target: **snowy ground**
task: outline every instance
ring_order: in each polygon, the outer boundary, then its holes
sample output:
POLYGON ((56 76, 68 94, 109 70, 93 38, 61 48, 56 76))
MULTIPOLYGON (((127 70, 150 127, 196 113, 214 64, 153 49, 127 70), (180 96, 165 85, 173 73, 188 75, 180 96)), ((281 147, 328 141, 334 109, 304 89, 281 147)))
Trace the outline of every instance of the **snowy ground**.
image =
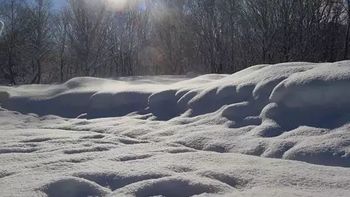
POLYGON ((205 75, 191 79, 184 76, 138 77, 113 80, 90 78, 77 78, 59 85, 35 85, 15 87, 0 87, 0 196, 47 196, 51 197, 120 196, 278 196, 350 196, 350 61, 330 64, 292 63, 273 65, 258 65, 232 75, 205 75))

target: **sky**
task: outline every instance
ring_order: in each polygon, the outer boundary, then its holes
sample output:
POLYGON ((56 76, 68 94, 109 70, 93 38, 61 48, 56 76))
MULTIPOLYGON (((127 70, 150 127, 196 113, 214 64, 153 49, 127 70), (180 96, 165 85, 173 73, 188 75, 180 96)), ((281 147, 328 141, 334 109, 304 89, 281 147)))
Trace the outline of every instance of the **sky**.
POLYGON ((53 0, 53 3, 55 8, 59 8, 63 6, 65 2, 65 0, 53 0))
MULTIPOLYGON (((66 2, 66 0, 52 0, 53 6, 55 8, 61 8, 66 2)), ((34 0, 25 0, 28 2, 32 2, 34 0)))

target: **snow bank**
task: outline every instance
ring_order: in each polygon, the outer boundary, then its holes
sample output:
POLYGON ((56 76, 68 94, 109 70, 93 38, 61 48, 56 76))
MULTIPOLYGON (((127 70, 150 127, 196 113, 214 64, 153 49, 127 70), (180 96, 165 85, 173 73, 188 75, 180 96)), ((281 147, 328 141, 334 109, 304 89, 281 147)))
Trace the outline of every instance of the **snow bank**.
MULTIPOLYGON (((46 196, 50 197, 61 196, 73 197, 100 196, 222 196, 340 196, 348 196, 350 189, 350 171, 346 168, 337 168, 326 166, 318 166, 300 162, 254 157, 240 154, 230 153, 223 154, 214 152, 197 150, 176 143, 145 141, 137 143, 136 139, 131 143, 124 141, 126 135, 108 132, 97 134, 99 130, 93 130, 92 124, 81 120, 62 120, 59 124, 63 129, 42 129, 59 123, 52 124, 53 119, 59 120, 59 117, 41 117, 41 123, 37 126, 29 124, 27 125, 34 128, 16 129, 0 129, 0 149, 7 147, 36 147, 37 151, 24 153, 12 152, 0 152, 0 184, 1 196, 7 197, 26 196, 46 196), (87 147, 96 147, 102 144, 109 145, 110 148, 88 151, 87 147), (75 131, 78 127, 73 128, 73 125, 85 126, 85 131, 75 131), (87 150, 73 155, 70 150, 85 149, 87 150)), ((122 120, 110 119, 112 120, 103 119, 94 121, 95 126, 99 124, 109 125, 113 123, 119 125, 116 129, 124 126, 122 120)), ((13 119, 23 119, 22 115, 13 115, 13 119)), ((9 122, 2 125, 13 125, 9 122)), ((148 124, 144 127, 156 126, 148 124)), ((130 126, 133 120, 128 120, 130 126)), ((135 128, 140 126, 135 122, 135 128)))
MULTIPOLYGON (((213 113, 196 117, 178 117, 168 121, 154 121, 152 116, 136 114, 128 116, 96 119, 71 119, 54 116, 40 116, 33 114, 26 115, 0 108, 0 186, 1 196, 8 197, 36 196, 51 197, 60 196, 75 197, 98 196, 108 197, 113 196, 315 196, 319 197, 340 196, 348 197, 350 189, 350 169, 331 166, 346 166, 348 161, 346 154, 349 150, 349 124, 332 130, 305 126, 286 132, 282 132, 277 137, 262 137, 253 133, 261 125, 250 125, 239 128, 230 128, 226 118, 221 117, 223 108, 213 113), (261 157, 280 158, 310 162, 304 162, 265 158, 261 157), (257 157, 229 152, 237 152, 253 155, 262 155, 257 157), (329 166, 308 164, 321 163, 329 166)), ((248 103, 242 102, 237 109, 246 107, 248 103)), ((276 124, 271 120, 270 126, 276 124)), ((268 125, 267 119, 263 124, 268 125)))
POLYGON ((268 157, 305 161, 312 163, 319 164, 350 167, 350 156, 348 127, 350 118, 350 60, 342 62, 317 64, 300 62, 271 65, 257 65, 232 75, 205 75, 190 79, 182 76, 139 77, 115 79, 75 78, 63 84, 55 85, 36 85, 13 87, 0 87, 0 104, 3 108, 24 113, 34 113, 40 116, 55 115, 67 118, 87 118, 86 122, 82 125, 69 125, 76 130, 97 130, 101 133, 107 132, 118 133, 143 140, 163 141, 180 144, 190 148, 218 152, 231 152, 268 157), (99 118, 111 118, 122 122, 117 126, 122 129, 117 129, 112 122, 110 126, 104 122, 100 123, 99 118))

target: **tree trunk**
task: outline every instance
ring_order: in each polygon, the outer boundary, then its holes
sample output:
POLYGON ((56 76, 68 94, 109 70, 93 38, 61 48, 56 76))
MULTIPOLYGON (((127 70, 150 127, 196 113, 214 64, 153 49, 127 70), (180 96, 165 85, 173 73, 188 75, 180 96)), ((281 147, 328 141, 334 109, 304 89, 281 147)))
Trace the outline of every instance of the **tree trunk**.
MULTIPOLYGON (((343 58, 346 59, 348 59, 349 44, 350 34, 350 8, 347 9, 349 9, 348 12, 347 28, 346 34, 345 45, 344 54, 343 58)), ((348 1, 350 4, 350 0, 348 1)), ((348 6, 350 5, 349 3, 348 6)))

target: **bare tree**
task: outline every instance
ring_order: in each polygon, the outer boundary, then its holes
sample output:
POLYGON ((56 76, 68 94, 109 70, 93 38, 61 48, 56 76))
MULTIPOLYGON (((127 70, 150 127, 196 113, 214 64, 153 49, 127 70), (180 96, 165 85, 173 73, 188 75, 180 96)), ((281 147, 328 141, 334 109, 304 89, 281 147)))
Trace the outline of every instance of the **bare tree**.
POLYGON ((42 77, 42 71, 43 61, 48 58, 49 53, 51 49, 51 25, 49 22, 50 18, 50 14, 51 0, 35 0, 29 8, 29 28, 30 26, 28 37, 29 41, 28 46, 31 53, 31 61, 32 69, 34 73, 34 76, 30 83, 41 83, 42 77))
POLYGON ((345 45, 344 50, 344 56, 343 54, 344 59, 347 59, 348 58, 349 48, 350 32, 350 0, 346 0, 346 6, 344 2, 344 4, 346 8, 346 10, 347 25, 346 32, 345 45))
POLYGON ((4 30, 0 45, 1 49, 1 59, 0 66, 4 79, 8 80, 9 84, 17 84, 17 78, 20 74, 22 57, 21 49, 22 51, 25 42, 25 38, 27 33, 25 23, 26 25, 26 19, 24 15, 25 11, 23 2, 18 0, 4 0, 0 2, 1 6, 1 15, 6 26, 4 30))
POLYGON ((53 20, 56 21, 56 22, 53 28, 53 41, 56 46, 57 46, 56 50, 57 58, 57 63, 59 68, 60 76, 60 82, 63 82, 65 79, 65 77, 68 77, 68 70, 67 66, 68 58, 66 54, 67 50, 67 46, 68 42, 67 43, 68 37, 68 22, 67 11, 68 10, 64 9, 55 16, 54 16, 53 20))
POLYGON ((105 25, 106 20, 106 8, 104 4, 96 1, 78 0, 69 0, 69 8, 68 19, 69 23, 68 34, 72 55, 74 55, 73 60, 76 68, 74 73, 80 73, 87 76, 93 75, 96 71, 99 66, 103 65, 103 62, 99 61, 102 57, 103 53, 103 49, 106 45, 106 35, 107 29, 105 25))

